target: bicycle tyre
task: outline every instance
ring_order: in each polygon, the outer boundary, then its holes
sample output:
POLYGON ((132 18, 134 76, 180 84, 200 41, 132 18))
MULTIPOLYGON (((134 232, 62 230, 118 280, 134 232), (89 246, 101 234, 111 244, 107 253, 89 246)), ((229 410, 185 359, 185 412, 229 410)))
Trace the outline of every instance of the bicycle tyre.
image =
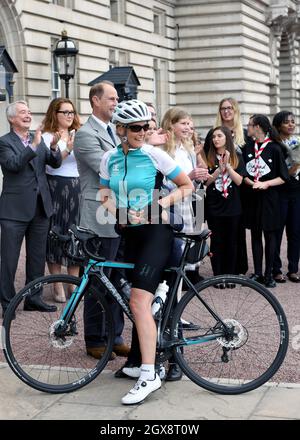
POLYGON ((217 321, 205 308, 195 293, 191 289, 182 297, 175 310, 171 326, 171 334, 176 338, 181 339, 182 343, 174 349, 175 358, 187 377, 200 386, 215 393, 232 395, 239 394, 253 390, 265 383, 277 372, 284 360, 288 347, 289 333, 287 319, 280 303, 268 290, 258 283, 242 276, 223 275, 214 277, 200 282, 195 287, 199 295, 223 321, 233 329, 234 336, 231 341, 224 336, 210 341, 199 343, 200 337, 208 339, 209 335, 221 329, 215 326, 217 321), (185 331, 181 325, 181 319, 198 324, 199 329, 192 331, 185 331))
POLYGON ((50 303, 53 297, 54 283, 62 283, 66 294, 80 284, 81 279, 70 275, 50 275, 39 278, 28 284, 16 295, 10 303, 3 322, 4 330, 4 354, 9 365, 18 378, 30 386, 40 391, 51 393, 66 393, 74 391, 85 386, 97 377, 105 367, 112 353, 114 338, 114 326, 111 311, 103 295, 99 294, 93 286, 87 285, 82 294, 73 315, 73 321, 69 326, 68 333, 59 338, 54 333, 66 304, 56 303, 57 312, 24 311, 24 301, 42 290, 44 300, 50 303), (106 332, 105 350, 101 359, 95 359, 87 355, 84 337, 83 305, 86 297, 93 298, 93 305, 90 312, 101 314, 106 332))

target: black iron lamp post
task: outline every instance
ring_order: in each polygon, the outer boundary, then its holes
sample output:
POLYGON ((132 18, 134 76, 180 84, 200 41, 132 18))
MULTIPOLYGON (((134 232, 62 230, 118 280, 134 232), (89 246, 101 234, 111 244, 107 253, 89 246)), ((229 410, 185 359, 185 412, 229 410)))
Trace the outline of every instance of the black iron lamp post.
POLYGON ((65 97, 69 99, 69 82, 71 78, 74 78, 75 74, 75 69, 76 57, 78 50, 75 45, 74 41, 67 36, 67 31, 63 30, 62 33, 62 38, 58 41, 54 50, 54 54, 56 58, 57 62, 58 70, 59 77, 65 81, 65 97))

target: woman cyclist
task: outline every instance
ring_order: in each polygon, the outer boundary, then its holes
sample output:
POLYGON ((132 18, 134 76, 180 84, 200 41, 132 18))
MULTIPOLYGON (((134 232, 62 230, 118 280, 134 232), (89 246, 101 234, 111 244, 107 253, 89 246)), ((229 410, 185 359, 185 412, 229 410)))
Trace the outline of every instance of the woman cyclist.
POLYGON ((122 404, 135 404, 141 402, 152 392, 160 388, 161 380, 155 372, 155 359, 157 334, 156 325, 151 312, 152 301, 172 249, 173 233, 169 223, 168 208, 186 195, 190 195, 193 189, 193 185, 189 178, 168 154, 158 148, 144 144, 145 134, 148 129, 151 115, 147 107, 143 102, 136 100, 121 102, 116 108, 113 118, 121 144, 114 150, 105 153, 101 162, 100 172, 102 193, 101 198, 108 210, 116 216, 117 222, 125 237, 125 261, 134 262, 136 267, 128 273, 128 277, 132 284, 130 300, 130 305, 135 321, 142 358, 141 373, 136 385, 122 399, 122 404), (162 198, 158 197, 158 192, 161 187, 164 176, 172 180, 178 186, 173 192, 162 198), (115 206, 111 196, 115 196, 115 206))

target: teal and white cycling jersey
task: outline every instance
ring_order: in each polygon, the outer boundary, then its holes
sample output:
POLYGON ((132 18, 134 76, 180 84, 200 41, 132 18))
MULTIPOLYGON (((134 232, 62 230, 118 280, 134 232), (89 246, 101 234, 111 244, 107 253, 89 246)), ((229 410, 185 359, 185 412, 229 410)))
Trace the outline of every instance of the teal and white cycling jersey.
POLYGON ((131 149, 125 155, 121 146, 113 150, 107 151, 102 158, 100 168, 100 181, 101 185, 108 187, 113 191, 116 197, 117 207, 137 210, 141 210, 152 203, 155 189, 160 190, 164 176, 172 180, 180 174, 181 169, 170 156, 159 148, 144 144, 141 148, 131 149))

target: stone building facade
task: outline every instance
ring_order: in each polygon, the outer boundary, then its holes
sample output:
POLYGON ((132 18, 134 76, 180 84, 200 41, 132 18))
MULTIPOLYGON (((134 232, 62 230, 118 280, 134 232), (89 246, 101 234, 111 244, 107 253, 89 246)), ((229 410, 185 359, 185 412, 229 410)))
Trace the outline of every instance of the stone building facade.
MULTIPOLYGON (((197 0, 119 0, 0 0, 0 45, 5 47, 18 70, 14 77, 14 91, 12 99, 27 99, 34 116, 34 126, 39 123, 52 97, 64 95, 64 88, 58 78, 52 51, 63 29, 75 41, 78 49, 76 77, 71 82, 70 96, 75 102, 84 122, 90 111, 88 96, 88 83, 114 66, 132 65, 141 83, 138 98, 156 103, 161 116, 169 106, 177 104, 188 108, 203 136, 214 121, 219 100, 226 96, 233 96, 240 102, 244 122, 252 112, 262 112, 270 116, 280 109, 288 108, 293 110, 299 121, 300 113, 299 28, 300 0, 197 0)), ((3 112, 8 100, 0 103, 0 135, 7 129, 3 112)))

